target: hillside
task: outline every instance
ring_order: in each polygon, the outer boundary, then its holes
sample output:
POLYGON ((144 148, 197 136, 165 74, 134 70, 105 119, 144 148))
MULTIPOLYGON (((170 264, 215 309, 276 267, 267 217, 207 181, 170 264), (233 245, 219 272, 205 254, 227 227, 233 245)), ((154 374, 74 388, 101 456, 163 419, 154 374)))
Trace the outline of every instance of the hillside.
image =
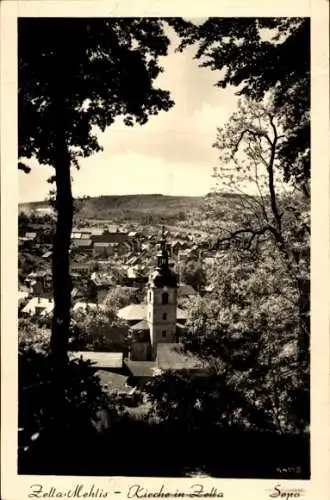
MULTIPOLYGON (((173 224, 196 221, 200 221, 208 217, 210 208, 210 202, 215 195, 207 195, 203 197, 191 196, 172 196, 157 194, 148 195, 142 194, 140 195, 132 195, 88 197, 78 200, 77 206, 78 210, 77 215, 80 219, 89 219, 102 221, 127 222, 138 222, 142 224, 173 224)), ((237 210, 240 203, 240 196, 224 193, 218 197, 217 208, 217 213, 223 218, 232 218, 232 212, 237 210)), ((41 208, 50 207, 47 201, 34 202, 19 204, 19 211, 29 212, 41 208)))

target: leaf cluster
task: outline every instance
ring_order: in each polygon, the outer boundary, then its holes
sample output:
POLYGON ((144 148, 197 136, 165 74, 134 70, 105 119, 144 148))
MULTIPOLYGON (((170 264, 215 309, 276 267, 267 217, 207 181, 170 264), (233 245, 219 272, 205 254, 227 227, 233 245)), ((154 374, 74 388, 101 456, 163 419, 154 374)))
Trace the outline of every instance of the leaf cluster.
POLYGON ((19 18, 18 23, 18 61, 19 157, 36 157, 39 163, 53 165, 56 154, 57 137, 58 131, 64 132, 72 163, 78 165, 78 157, 86 157, 102 149, 95 134, 95 126, 103 131, 119 116, 123 116, 126 125, 145 124, 149 116, 157 114, 161 110, 167 110, 173 105, 168 92, 154 87, 153 82, 163 69, 158 63, 158 57, 166 55, 169 41, 164 32, 162 23, 156 18, 118 18, 110 19, 96 18, 92 19, 82 18, 19 18))

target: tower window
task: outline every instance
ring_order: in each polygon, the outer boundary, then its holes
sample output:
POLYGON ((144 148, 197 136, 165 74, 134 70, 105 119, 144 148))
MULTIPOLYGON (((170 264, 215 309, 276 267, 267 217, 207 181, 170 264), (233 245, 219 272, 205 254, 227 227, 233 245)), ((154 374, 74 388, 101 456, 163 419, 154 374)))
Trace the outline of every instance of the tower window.
POLYGON ((168 302, 169 298, 168 293, 166 293, 166 292, 162 294, 162 304, 164 305, 168 304, 168 302))
POLYGON ((163 338, 166 337, 166 330, 163 330, 162 332, 162 336, 163 338))
POLYGON ((163 313, 163 320, 166 320, 167 318, 167 313, 163 313))
POLYGON ((150 290, 148 295, 149 297, 149 302, 151 302, 151 291, 150 290))

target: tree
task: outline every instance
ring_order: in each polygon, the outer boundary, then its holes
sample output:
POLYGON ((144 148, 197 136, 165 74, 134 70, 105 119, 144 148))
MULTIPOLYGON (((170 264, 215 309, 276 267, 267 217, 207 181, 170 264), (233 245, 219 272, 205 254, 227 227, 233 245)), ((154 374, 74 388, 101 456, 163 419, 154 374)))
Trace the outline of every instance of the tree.
POLYGON ((205 272, 203 268, 200 263, 192 261, 188 261, 181 269, 181 277, 183 282, 192 286, 198 291, 205 285, 205 272))
POLYGON ((301 368, 297 353, 297 346, 299 339, 299 309, 296 289, 293 285, 282 262, 270 253, 254 258, 247 252, 240 249, 232 249, 226 253, 214 277, 215 289, 213 293, 192 302, 186 327, 187 331, 181 339, 185 350, 202 359, 218 377, 222 384, 231 394, 230 398, 235 404, 229 408, 226 414, 226 420, 252 427, 274 429, 278 432, 296 432, 300 429, 304 431, 308 424, 308 388, 301 376, 301 368))
MULTIPOLYGON (((149 115, 154 115, 162 110, 166 111, 173 105, 168 92, 154 87, 153 82, 162 70, 158 63, 158 57, 166 55, 169 42, 163 31, 162 23, 156 18, 95 19, 19 18, 18 23, 18 84, 19 136, 18 157, 23 160, 35 157, 40 164, 54 167, 54 174, 49 179, 56 184, 56 198, 57 222, 53 250, 53 278, 54 308, 51 343, 53 360, 60 368, 67 363, 67 348, 70 319, 70 305, 71 283, 69 271, 69 252, 73 213, 73 202, 71 188, 71 166, 79 167, 79 159, 102 150, 94 133, 95 126, 102 130, 111 125, 118 116, 123 116, 126 125, 131 126, 135 123, 142 125, 147 122, 149 115)), ((21 161, 17 168, 26 172, 30 169, 21 161)))
POLYGON ((78 311, 73 314, 71 325, 72 336, 70 339, 70 346, 72 350, 84 350, 107 351, 127 352, 127 337, 128 331, 126 323, 117 317, 116 310, 112 308, 107 308, 107 310, 94 310, 78 311))
MULTIPOLYGON (((226 419, 262 428, 273 427, 280 432, 294 432, 307 429, 309 420, 308 388, 309 358, 309 202, 300 191, 296 192, 294 183, 284 185, 279 175, 281 159, 278 151, 284 139, 277 115, 273 106, 244 99, 224 127, 218 130, 215 147, 219 152, 219 166, 214 170, 219 182, 219 189, 230 189, 239 194, 237 200, 238 216, 218 225, 218 238, 213 244, 214 249, 221 250, 221 264, 205 270, 214 290, 210 295, 192 301, 187 325, 187 332, 181 339, 185 350, 199 357, 211 367, 231 394, 230 399, 235 402, 226 419), (246 193, 247 188, 254 191, 246 193)), ((219 196, 211 196, 208 204, 217 206, 219 196)))
POLYGON ((282 260, 289 278, 296 289, 300 315, 300 338, 299 347, 300 359, 304 369, 308 366, 309 354, 310 321, 309 312, 309 282, 310 278, 309 259, 310 235, 309 204, 303 194, 294 190, 295 184, 283 185, 279 176, 279 166, 282 160, 279 152, 285 137, 281 132, 280 122, 273 105, 258 103, 245 99, 223 128, 218 129, 217 138, 214 147, 220 152, 219 165, 215 174, 223 185, 241 193, 241 218, 231 227, 222 228, 228 235, 218 238, 218 245, 234 241, 244 248, 256 251, 273 251, 278 259, 282 260), (254 186, 254 195, 247 194, 243 191, 254 186))
POLYGON ((146 292, 144 288, 136 288, 116 286, 110 289, 106 296, 104 300, 104 305, 116 311, 132 303, 140 303, 144 300, 146 292))
POLYGON ((47 468, 47 463, 54 460, 59 464, 63 463, 63 455, 75 452, 75 446, 68 444, 78 432, 78 441, 82 441, 79 432, 83 432, 85 440, 94 432, 99 420, 99 411, 105 409, 113 415, 117 416, 116 402, 108 397, 101 387, 99 379, 90 368, 90 363, 79 360, 71 360, 68 364, 64 386, 65 396, 61 411, 65 417, 60 424, 57 412, 53 402, 54 394, 52 390, 53 384, 53 367, 50 361, 50 329, 42 328, 29 320, 21 319, 18 326, 18 364, 19 386, 18 390, 19 404, 19 467, 20 473, 35 473, 42 462, 47 468))
POLYGON ((183 50, 186 46, 198 44, 198 49, 195 58, 201 60, 201 65, 215 71, 221 71, 217 86, 224 88, 230 85, 238 88, 237 93, 261 102, 269 91, 273 91, 273 104, 282 125, 285 136, 278 150, 278 155, 281 160, 280 167, 286 181, 293 180, 308 194, 309 192, 310 161, 310 18, 291 18, 210 18, 199 26, 175 17, 168 21, 182 39, 178 50, 183 50))

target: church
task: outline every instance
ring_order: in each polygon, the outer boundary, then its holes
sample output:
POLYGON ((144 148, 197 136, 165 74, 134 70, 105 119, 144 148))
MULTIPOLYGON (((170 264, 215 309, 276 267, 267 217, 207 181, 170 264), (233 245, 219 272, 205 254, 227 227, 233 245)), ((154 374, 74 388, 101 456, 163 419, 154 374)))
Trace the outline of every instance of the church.
POLYGON ((118 311, 118 316, 128 322, 131 342, 130 357, 131 361, 155 361, 157 358, 157 352, 160 345, 165 343, 169 344, 178 342, 182 330, 186 319, 186 312, 177 307, 178 281, 176 275, 169 265, 169 255, 163 230, 162 237, 157 255, 157 266, 154 272, 150 276, 147 285, 147 292, 146 303, 142 304, 131 304, 118 311))
POLYGON ((126 320, 129 326, 130 350, 127 364, 131 371, 142 374, 157 369, 163 370, 170 369, 195 369, 200 367, 200 363, 184 354, 180 348, 180 337, 184 330, 187 317, 186 311, 179 308, 177 304, 178 292, 178 277, 169 264, 169 254, 163 229, 162 235, 157 254, 157 267, 150 275, 146 290, 146 302, 142 304, 131 304, 119 310, 117 315, 122 319, 126 320))

